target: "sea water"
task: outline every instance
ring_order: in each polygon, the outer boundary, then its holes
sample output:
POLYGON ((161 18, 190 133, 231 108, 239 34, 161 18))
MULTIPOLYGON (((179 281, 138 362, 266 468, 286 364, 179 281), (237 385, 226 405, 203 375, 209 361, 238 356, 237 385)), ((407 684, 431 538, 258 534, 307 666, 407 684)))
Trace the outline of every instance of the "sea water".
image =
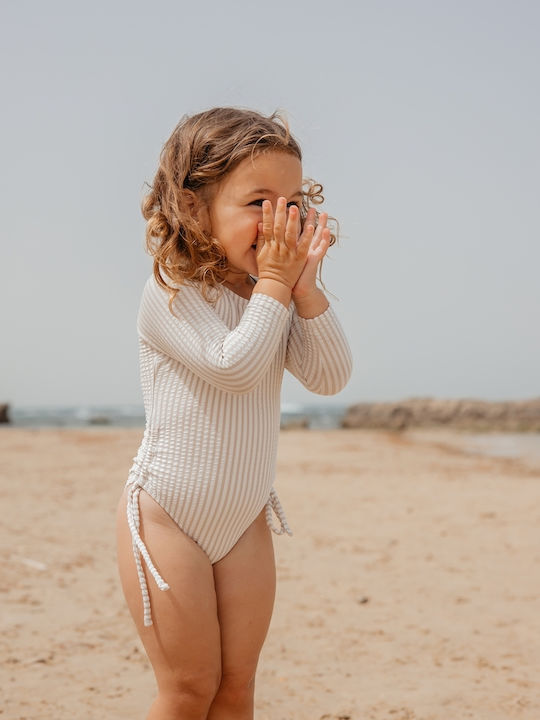
POLYGON ((540 433, 493 432, 491 433, 461 433, 457 437, 456 444, 468 452, 495 457, 521 459, 530 462, 535 465, 540 465, 540 433))
MULTIPOLYGON (((31 406, 10 408, 9 417, 12 425, 18 427, 56 427, 77 428, 90 426, 135 427, 144 427, 145 423, 144 409, 142 405, 121 405, 111 406, 98 405, 94 406, 31 406)), ((347 408, 341 405, 283 405, 281 416, 282 425, 286 427, 290 423, 305 422, 310 429, 330 429, 340 427, 347 408)))

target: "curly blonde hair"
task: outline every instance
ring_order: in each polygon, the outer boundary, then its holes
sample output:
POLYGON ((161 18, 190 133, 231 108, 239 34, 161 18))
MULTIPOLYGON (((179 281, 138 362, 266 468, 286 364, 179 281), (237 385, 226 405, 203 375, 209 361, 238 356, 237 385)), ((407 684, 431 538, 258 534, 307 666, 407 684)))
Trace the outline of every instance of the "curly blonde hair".
MULTIPOLYGON (((201 229, 191 211, 190 200, 194 194, 206 202, 210 188, 218 183, 244 159, 269 150, 287 152, 302 160, 301 148, 291 134, 286 119, 276 112, 267 117, 251 110, 226 107, 213 109, 191 116, 184 116, 177 125, 161 151, 159 167, 149 192, 142 201, 142 213, 146 221, 146 250, 153 258, 153 272, 157 282, 170 292, 169 308, 179 288, 168 285, 163 275, 178 286, 187 281, 199 281, 205 298, 209 300, 209 290, 223 284, 228 268, 227 259, 219 241, 201 229)), ((309 207, 323 203, 322 185, 308 178, 304 180, 300 215, 302 227, 309 207)), ((331 245, 336 241, 336 234, 331 234, 331 245)))

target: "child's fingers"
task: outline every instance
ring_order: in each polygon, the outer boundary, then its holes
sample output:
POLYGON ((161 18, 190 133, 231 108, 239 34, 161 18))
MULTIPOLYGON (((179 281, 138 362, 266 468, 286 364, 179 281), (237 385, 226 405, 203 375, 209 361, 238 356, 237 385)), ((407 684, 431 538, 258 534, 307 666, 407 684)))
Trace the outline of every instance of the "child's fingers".
POLYGON ((314 224, 310 223, 311 224, 304 225, 304 230, 298 241, 299 246, 300 242, 306 240, 308 243, 308 247, 312 247, 311 246, 316 228, 314 224))
POLYGON ((271 242, 274 237, 274 218, 270 201, 265 200, 262 206, 263 220, 261 224, 262 226, 262 232, 265 242, 271 242))
POLYGON ((264 245, 265 239, 263 228, 263 223, 259 221, 258 226, 258 231, 256 245, 256 253, 258 254, 260 251, 263 245, 264 245))
POLYGON ((321 237, 315 251, 318 257, 318 261, 322 260, 329 248, 330 247, 331 233, 329 228, 324 228, 321 234, 321 237))
POLYGON ((330 241, 330 230, 325 228, 316 249, 310 248, 304 268, 297 282, 301 284, 305 288, 316 288, 316 282, 317 270, 328 249, 330 241))
POLYGON ((309 208, 303 223, 302 231, 299 237, 297 242, 299 242, 301 237, 307 230, 311 226, 314 232, 317 223, 316 220, 316 212, 314 208, 309 208))
POLYGON ((313 240, 312 248, 315 249, 319 246, 325 229, 329 231, 326 227, 328 217, 328 213, 321 213, 318 219, 318 223, 316 231, 313 240))
POLYGON ((284 240, 286 224, 287 224, 287 215, 286 210, 287 202, 285 197, 279 197, 277 202, 273 228, 274 234, 274 239, 279 243, 284 240))
POLYGON ((316 228, 317 222, 317 217, 315 208, 309 208, 304 222, 304 228, 308 225, 312 225, 316 228))
POLYGON ((313 225, 309 225, 304 228, 304 231, 300 237, 298 241, 296 246, 298 255, 302 256, 303 255, 307 256, 308 252, 309 252, 313 242, 315 229, 313 225))
POLYGON ((290 248, 295 248, 299 237, 299 211, 296 206, 292 206, 289 210, 285 232, 285 243, 290 248))
POLYGON ((311 246, 308 257, 308 265, 317 267, 325 256, 330 244, 330 230, 326 227, 321 234, 316 248, 311 246))

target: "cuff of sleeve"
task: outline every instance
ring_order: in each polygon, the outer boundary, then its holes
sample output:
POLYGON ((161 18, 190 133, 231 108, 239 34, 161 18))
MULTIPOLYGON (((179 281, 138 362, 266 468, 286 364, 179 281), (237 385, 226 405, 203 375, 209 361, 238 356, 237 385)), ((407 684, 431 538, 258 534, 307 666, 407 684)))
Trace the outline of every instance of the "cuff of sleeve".
POLYGON ((329 332, 336 328, 337 318, 331 304, 325 311, 319 315, 313 318, 304 318, 298 315, 297 316, 298 321, 303 330, 306 334, 318 337, 321 336, 328 337, 329 332))
POLYGON ((285 318, 288 318, 289 314, 289 310, 281 302, 270 296, 263 293, 258 292, 252 294, 248 305, 260 308, 268 307, 268 309, 273 308, 273 313, 276 315, 281 315, 285 318))

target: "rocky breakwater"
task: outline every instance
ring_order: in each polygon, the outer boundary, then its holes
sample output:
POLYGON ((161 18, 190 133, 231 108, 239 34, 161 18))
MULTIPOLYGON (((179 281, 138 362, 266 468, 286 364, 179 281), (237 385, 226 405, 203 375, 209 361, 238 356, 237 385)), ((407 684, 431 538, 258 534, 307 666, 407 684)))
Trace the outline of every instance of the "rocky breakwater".
POLYGON ((359 428, 401 430, 414 427, 444 427, 477 431, 540 432, 540 398, 518 401, 488 401, 473 399, 440 399, 428 398, 411 398, 396 402, 380 403, 359 403, 349 407, 342 421, 343 428, 359 428))

